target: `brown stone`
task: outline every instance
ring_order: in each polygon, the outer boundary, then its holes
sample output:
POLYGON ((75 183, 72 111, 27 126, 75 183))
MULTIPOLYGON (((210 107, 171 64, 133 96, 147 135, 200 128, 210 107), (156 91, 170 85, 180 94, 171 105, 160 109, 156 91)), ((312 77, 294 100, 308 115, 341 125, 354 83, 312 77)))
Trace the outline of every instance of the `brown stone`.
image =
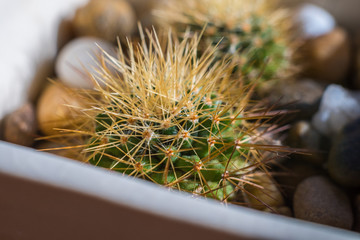
POLYGON ((296 158, 298 157, 292 154, 289 158, 280 164, 280 169, 274 177, 276 181, 281 187, 284 196, 288 201, 292 202, 295 191, 299 183, 305 179, 312 176, 321 174, 323 171, 323 169, 308 161, 303 161, 296 158))
POLYGON ((353 65, 354 73, 353 82, 352 84, 356 89, 360 89, 360 32, 358 32, 355 37, 354 44, 355 49, 354 50, 355 54, 354 59, 354 67, 353 65))
POLYGON ((135 11, 138 21, 140 21, 143 27, 150 27, 154 25, 154 21, 153 17, 154 15, 152 11, 155 9, 158 4, 163 4, 162 2, 167 0, 128 0, 128 1, 132 6, 135 11))
POLYGON ((294 214, 296 218, 327 225, 347 229, 351 229, 353 224, 353 214, 348 196, 340 189, 323 176, 315 176, 306 179, 298 185, 294 198, 293 204, 294 208, 294 214))
POLYGON ((3 132, 4 130, 3 136, 4 140, 12 143, 21 145, 26 146, 30 146, 33 144, 36 134, 37 126, 34 107, 31 103, 27 103, 14 112, 8 115, 4 120, 3 127, 3 132))
POLYGON ((291 209, 287 206, 280 206, 282 207, 278 207, 271 209, 267 208, 263 211, 266 212, 273 213, 289 217, 293 217, 293 214, 291 209))
POLYGON ((50 84, 44 91, 40 97, 37 106, 37 118, 39 129, 46 135, 52 135, 60 133, 57 129, 64 129, 74 127, 75 122, 77 113, 76 108, 82 105, 81 100, 69 89, 62 85, 58 83, 56 84, 50 84))
POLYGON ((246 193, 244 194, 246 195, 245 199, 251 207, 256 209, 263 210, 267 208, 271 209, 281 207, 284 205, 284 200, 282 195, 279 189, 274 181, 271 177, 264 173, 260 173, 254 176, 251 180, 256 186, 249 184, 245 186, 246 193))
POLYGON ((79 36, 95 36, 110 41, 116 41, 116 37, 128 36, 134 32, 136 27, 136 15, 131 5, 123 0, 91 0, 88 4, 83 7, 78 9, 73 20, 74 31, 79 36))
POLYGON ((304 50, 304 58, 306 66, 306 71, 305 75, 323 82, 330 83, 343 83, 349 71, 350 67, 351 53, 350 40, 346 31, 339 27, 331 32, 322 36, 310 40, 305 43, 304 50))
POLYGON ((62 48, 75 37, 72 21, 71 19, 63 19, 60 23, 59 25, 57 37, 57 49, 61 49, 62 48))

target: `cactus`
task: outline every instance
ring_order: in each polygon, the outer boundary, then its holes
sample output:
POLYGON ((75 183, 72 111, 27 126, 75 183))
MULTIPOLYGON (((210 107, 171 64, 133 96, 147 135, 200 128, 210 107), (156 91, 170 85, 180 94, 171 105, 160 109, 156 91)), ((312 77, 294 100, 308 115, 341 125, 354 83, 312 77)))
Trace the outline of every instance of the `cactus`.
POLYGON ((269 1, 260 0, 171 0, 154 13, 158 16, 159 25, 163 27, 170 27, 179 33, 185 35, 188 33, 202 32, 203 46, 214 45, 218 45, 216 53, 216 60, 220 60, 227 56, 231 56, 236 64, 235 70, 241 73, 241 74, 246 81, 254 80, 256 76, 261 76, 261 80, 268 80, 287 76, 290 68, 289 62, 291 53, 291 48, 287 38, 290 27, 290 23, 289 18, 285 20, 286 10, 275 10, 274 4, 270 6, 269 1))
POLYGON ((82 125, 69 132, 89 137, 82 152, 86 162, 131 176, 145 179, 168 187, 219 200, 225 202, 234 201, 238 192, 244 189, 244 185, 250 183, 254 171, 262 170, 266 172, 266 167, 263 161, 263 152, 270 150, 281 150, 281 147, 266 145, 262 137, 262 131, 258 131, 259 127, 266 129, 266 121, 269 116, 257 104, 250 101, 253 85, 242 85, 240 80, 232 80, 232 63, 227 61, 214 63, 215 48, 209 47, 201 56, 197 56, 199 40, 197 36, 185 38, 181 41, 169 34, 166 45, 160 44, 156 33, 147 33, 148 44, 142 33, 142 43, 135 48, 132 43, 128 43, 128 58, 120 49, 119 58, 114 58, 108 55, 103 60, 97 74, 93 76, 95 82, 105 82, 105 88, 98 84, 97 89, 84 95, 89 107, 82 109, 84 120, 82 125))

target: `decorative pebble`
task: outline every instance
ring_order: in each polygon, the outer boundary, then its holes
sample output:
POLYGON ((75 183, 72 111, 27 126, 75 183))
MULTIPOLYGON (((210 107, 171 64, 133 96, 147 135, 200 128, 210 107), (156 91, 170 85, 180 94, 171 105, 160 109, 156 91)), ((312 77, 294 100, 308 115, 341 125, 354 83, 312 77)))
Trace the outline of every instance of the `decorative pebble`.
POLYGON ((281 188, 284 196, 288 201, 292 202, 297 187, 300 182, 309 177, 321 174, 324 172, 320 167, 313 164, 309 161, 298 160, 294 155, 291 155, 289 159, 281 163, 281 170, 278 170, 278 174, 275 174, 274 178, 281 188))
POLYGON ((270 105, 274 104, 279 105, 286 105, 286 109, 295 109, 298 111, 300 111, 297 118, 304 118, 309 117, 316 112, 319 104, 320 100, 325 88, 322 84, 310 79, 301 79, 299 80, 289 80, 285 82, 280 82, 277 84, 267 87, 263 86, 259 91, 261 91, 261 95, 267 98, 270 103, 270 105))
POLYGON ((92 36, 101 38, 115 43, 117 37, 129 36, 133 33, 136 27, 136 15, 131 5, 127 1, 121 0, 90 0, 87 5, 77 10, 73 22, 75 33, 79 36, 92 36))
POLYGON ((302 79, 298 80, 289 80, 284 83, 280 82, 274 86, 272 86, 268 89, 264 89, 264 92, 272 93, 269 97, 274 101, 271 102, 275 102, 282 101, 279 103, 284 103, 284 104, 288 103, 293 102, 300 105, 311 105, 317 102, 321 97, 324 91, 324 87, 319 83, 310 79, 302 79))
POLYGON ((358 194, 355 199, 355 219, 354 230, 358 232, 360 232, 360 194, 358 194))
POLYGON ((359 31, 354 39, 355 45, 354 43, 355 49, 354 48, 355 53, 354 70, 355 71, 354 74, 355 75, 354 77, 353 84, 352 84, 356 89, 360 89, 360 31, 359 31))
POLYGON ((278 207, 271 209, 268 208, 264 209, 265 212, 274 213, 289 217, 293 217, 293 216, 292 212, 290 208, 286 206, 280 206, 282 207, 278 207))
MULTIPOLYGON (((76 39, 67 44, 61 51, 58 56, 56 60, 55 66, 55 70, 59 79, 70 87, 82 88, 86 88, 90 89, 94 87, 94 80, 89 76, 92 75, 96 76, 97 72, 98 64, 99 64, 97 60, 101 54, 106 59, 107 57, 103 54, 102 49, 108 53, 112 56, 116 55, 115 51, 115 47, 110 43, 100 39, 89 37, 85 37, 76 39)), ((98 82, 99 84, 103 84, 102 82, 98 82)))
POLYGON ((141 0, 132 0, 128 2, 132 5, 132 6, 135 11, 138 21, 141 22, 142 26, 145 27, 150 27, 154 24, 153 19, 153 14, 152 10, 155 9, 158 4, 163 4, 162 2, 167 1, 165 0, 145 0, 147 1, 141 0))
POLYGON ((57 49, 61 49, 62 48, 69 42, 73 39, 75 38, 74 30, 73 27, 72 22, 70 19, 66 18, 62 20, 59 25, 57 35, 57 49))
POLYGON ((274 208, 280 207, 284 206, 284 200, 282 195, 275 183, 269 176, 265 174, 260 174, 262 175, 257 175, 252 178, 252 182, 259 186, 246 185, 245 189, 250 194, 246 194, 246 200, 252 208, 263 210, 269 207, 274 208))
POLYGON ((27 103, 14 112, 7 116, 4 120, 3 126, 4 132, 3 136, 4 140, 12 143, 21 145, 26 146, 32 146, 36 135, 37 126, 34 107, 31 103, 27 103))
POLYGON ((306 66, 304 73, 305 76, 327 83, 343 83, 350 69, 351 53, 351 48, 350 39, 347 33, 344 29, 337 27, 331 32, 316 38, 311 39, 305 42, 303 49, 304 59, 306 66))
MULTIPOLYGON (((71 106, 77 107, 81 105, 81 100, 74 95, 70 92, 63 86, 59 84, 50 84, 44 91, 41 95, 37 105, 37 118, 39 129, 46 135, 51 135, 59 133, 55 128, 59 128, 61 129, 66 128, 72 125, 74 123, 70 119, 71 115, 76 113, 74 108, 70 107, 71 106)), ((72 116, 71 119, 75 119, 72 116)))
POLYGON ((334 185, 326 178, 322 176, 314 176, 307 179, 300 183, 295 193, 293 204, 294 206, 294 214, 296 218, 327 225, 347 229, 351 229, 353 222, 353 215, 349 198, 339 188, 334 185))
POLYGON ((302 36, 305 38, 315 38, 328 33, 332 31, 336 27, 336 22, 333 16, 328 12, 324 9, 315 5, 311 4, 302 4, 297 10, 295 16, 295 21, 298 22, 300 27, 302 31, 302 36))
POLYGON ((346 125, 342 131, 337 136, 334 140, 332 148, 329 155, 329 159, 327 165, 330 176, 336 181, 341 184, 345 186, 352 187, 360 187, 360 117, 358 119, 346 125))
POLYGON ((321 137, 317 132, 313 130, 311 124, 307 121, 300 121, 296 123, 295 123, 293 127, 291 128, 290 133, 291 143, 296 144, 295 147, 299 147, 309 149, 307 148, 316 149, 320 149, 320 143, 321 137))
POLYGON ((334 136, 348 123, 360 117, 360 91, 352 92, 338 85, 330 85, 326 89, 322 98, 319 111, 315 114, 312 120, 312 123, 315 128, 322 133, 329 136, 334 136))
POLYGON ((319 132, 314 129, 310 122, 306 121, 299 121, 293 125, 289 132, 289 135, 287 139, 287 143, 292 147, 298 148, 302 148, 310 151, 306 154, 299 154, 294 157, 298 160, 306 160, 312 163, 319 165, 323 164, 327 159, 327 155, 323 149, 328 147, 323 145, 331 145, 324 143, 328 142, 319 132))

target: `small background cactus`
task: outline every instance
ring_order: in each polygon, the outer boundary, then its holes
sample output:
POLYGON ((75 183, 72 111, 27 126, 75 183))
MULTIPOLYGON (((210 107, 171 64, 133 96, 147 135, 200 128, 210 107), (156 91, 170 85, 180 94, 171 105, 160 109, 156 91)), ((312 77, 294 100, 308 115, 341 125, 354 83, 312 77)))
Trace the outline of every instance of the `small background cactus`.
POLYGON ((83 123, 74 130, 67 131, 70 135, 88 136, 83 149, 83 161, 128 175, 145 179, 168 187, 227 202, 235 200, 238 192, 244 189, 245 184, 257 185, 250 180, 259 170, 266 173, 266 151, 286 151, 283 147, 267 145, 262 135, 266 132, 269 114, 249 99, 254 85, 242 85, 242 81, 231 79, 233 67, 232 63, 225 60, 214 63, 215 48, 208 48, 201 56, 197 56, 199 39, 196 35, 190 38, 185 38, 180 42, 169 34, 166 45, 160 44, 156 33, 147 33, 147 44, 142 30, 142 44, 136 48, 129 42, 128 58, 120 51, 118 60, 106 54, 106 58, 101 60, 101 66, 93 77, 95 83, 104 82, 105 88, 98 84, 96 91, 86 91, 83 95, 89 107, 82 109, 83 123))
POLYGON ((218 45, 216 56, 217 59, 222 59, 226 56, 231 56, 236 64, 236 70, 239 70, 245 80, 254 80, 256 76, 261 76, 261 80, 266 80, 285 77, 289 74, 290 64, 290 58, 292 49, 288 40, 291 24, 288 17, 285 21, 288 12, 284 10, 276 10, 274 1, 256 0, 171 0, 164 3, 164 7, 159 7, 155 14, 158 16, 159 25, 163 27, 170 27, 180 34, 178 35, 195 32, 199 33, 203 31, 203 38, 204 46, 213 45, 218 45))

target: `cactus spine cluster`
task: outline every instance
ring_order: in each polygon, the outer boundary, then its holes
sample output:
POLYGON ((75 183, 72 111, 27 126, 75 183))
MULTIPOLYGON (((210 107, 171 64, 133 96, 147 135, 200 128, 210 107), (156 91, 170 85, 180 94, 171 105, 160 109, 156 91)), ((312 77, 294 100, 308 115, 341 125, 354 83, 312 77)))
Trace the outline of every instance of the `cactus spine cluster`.
POLYGON ((169 0, 156 14, 162 27, 171 27, 179 33, 185 34, 188 30, 199 33, 203 31, 202 41, 204 46, 213 45, 218 45, 218 49, 216 52, 216 58, 220 60, 227 56, 231 56, 236 64, 236 70, 241 73, 244 79, 248 81, 253 80, 255 76, 261 75, 261 80, 266 80, 283 77, 288 72, 290 51, 289 45, 286 39, 289 21, 284 21, 285 10, 275 10, 274 6, 269 6, 270 1, 258 0, 169 0))
POLYGON ((259 169, 265 170, 262 155, 264 151, 279 149, 266 145, 262 137, 262 132, 258 131, 259 127, 265 127, 267 114, 261 114, 264 110, 256 107, 250 100, 252 85, 244 86, 237 80, 231 80, 233 66, 227 61, 214 62, 216 49, 211 47, 198 56, 199 38, 195 36, 180 41, 169 35, 165 44, 160 44, 156 33, 147 33, 147 43, 143 35, 142 45, 134 46, 129 42, 127 58, 121 51, 118 59, 107 55, 94 78, 95 82, 105 82, 105 87, 98 86, 96 90, 84 95, 89 107, 82 110, 84 114, 84 123, 72 132, 88 137, 83 153, 84 161, 128 175, 141 178, 176 189, 226 202, 234 200, 238 192, 244 189, 244 185, 251 183, 252 174, 259 169))

